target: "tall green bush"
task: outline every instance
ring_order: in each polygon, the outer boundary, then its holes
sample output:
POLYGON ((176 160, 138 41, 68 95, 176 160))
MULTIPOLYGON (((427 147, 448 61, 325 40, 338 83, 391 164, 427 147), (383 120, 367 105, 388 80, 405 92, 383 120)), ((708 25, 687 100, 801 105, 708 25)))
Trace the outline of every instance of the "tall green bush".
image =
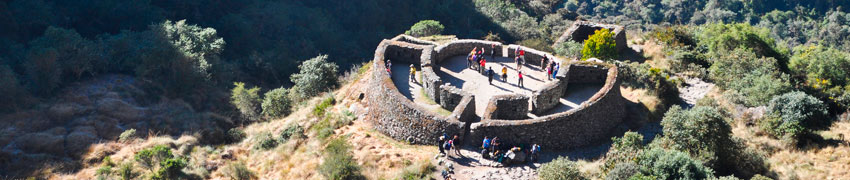
POLYGON ((572 41, 565 41, 554 48, 555 53, 562 56, 580 58, 582 54, 583 46, 585 46, 581 43, 572 41))
POLYGON ((243 117, 249 120, 259 120, 260 116, 259 112, 260 98, 258 94, 259 87, 250 88, 246 90, 245 83, 239 82, 234 82, 235 87, 231 91, 231 102, 241 113, 243 117))
POLYGON ((616 42, 614 39, 614 34, 610 30, 604 28, 596 31, 586 41, 585 39, 584 45, 581 51, 583 61, 584 60, 590 58, 597 58, 603 60, 612 60, 618 57, 616 46, 616 42))
POLYGON ((737 102, 749 106, 757 106, 765 104, 774 96, 787 92, 791 90, 790 76, 780 71, 778 62, 774 58, 768 57, 761 57, 747 49, 736 49, 730 52, 725 52, 713 60, 710 69, 709 67, 710 78, 716 82, 720 87, 733 90, 741 93, 743 102, 737 102))
POLYGON ((281 87, 270 91, 265 93, 263 101, 261 105, 263 114, 270 117, 274 118, 288 116, 291 112, 292 105, 292 101, 290 98, 289 93, 289 89, 281 87))
POLYGON ((805 85, 812 88, 820 91, 826 97, 832 101, 842 106, 846 109, 850 109, 850 101, 846 100, 843 96, 847 95, 850 90, 850 54, 832 48, 819 45, 813 45, 809 46, 799 46, 794 49, 794 53, 789 63, 789 69, 796 75, 805 77, 805 85))
POLYGON ((313 97, 338 85, 337 73, 339 68, 334 62, 328 62, 328 55, 320 55, 305 61, 299 66, 299 73, 293 74, 290 78, 295 84, 295 90, 297 95, 301 98, 313 97))
POLYGON ((818 99, 803 92, 791 92, 776 97, 771 100, 768 106, 768 117, 762 121, 760 125, 762 129, 774 136, 788 138, 792 140, 799 138, 805 133, 811 132, 813 130, 826 128, 830 126, 832 121, 828 114, 826 106, 818 99))
POLYGON ((577 164, 573 161, 570 161, 568 157, 559 156, 559 157, 550 162, 544 164, 539 167, 538 174, 540 179, 549 180, 582 180, 587 178, 582 175, 577 164))
POLYGON ((686 153, 678 151, 654 148, 643 152, 637 159, 638 164, 641 166, 641 173, 647 175, 654 176, 658 179, 670 180, 683 179, 706 179, 714 177, 714 172, 711 168, 703 166, 699 160, 693 159, 686 153))
POLYGON ((432 20, 422 20, 413 25, 410 29, 404 33, 412 36, 421 37, 427 36, 438 35, 443 31, 445 27, 438 21, 432 20))

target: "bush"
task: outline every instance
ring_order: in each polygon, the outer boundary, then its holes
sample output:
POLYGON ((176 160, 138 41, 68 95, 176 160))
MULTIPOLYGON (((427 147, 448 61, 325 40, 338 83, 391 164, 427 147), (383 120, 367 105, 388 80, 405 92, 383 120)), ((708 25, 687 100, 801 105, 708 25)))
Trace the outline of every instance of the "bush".
POLYGON ((117 173, 122 180, 130 180, 136 177, 136 175, 133 171, 133 163, 127 162, 120 164, 118 171, 117 172, 117 173))
POLYGON ((278 141, 274 138, 273 138, 271 134, 267 133, 262 133, 264 134, 260 134, 255 137, 255 142, 257 143, 254 148, 257 149, 268 150, 277 147, 278 143, 278 141))
POLYGON ((291 113, 292 101, 289 96, 289 89, 281 87, 270 91, 265 93, 263 101, 261 105, 262 109, 262 113, 267 116, 274 118, 287 116, 291 113))
POLYGON ((582 175, 580 171, 579 172, 578 165, 574 161, 570 161, 568 157, 559 156, 559 157, 552 161, 544 164, 540 166, 538 170, 538 174, 540 178, 546 180, 575 180, 588 179, 582 175))
POLYGON ((304 128, 299 125, 295 124, 289 126, 284 130, 282 131, 280 135, 280 139, 281 143, 285 143, 287 141, 292 138, 302 138, 304 135, 304 128))
POLYGON ((313 115, 318 116, 320 117, 325 115, 327 109, 335 104, 335 99, 333 95, 330 95, 324 99, 318 104, 314 107, 313 112, 312 110, 313 115))
POLYGON ((688 153, 712 166, 717 165, 717 156, 728 151, 724 148, 732 143, 731 136, 731 128, 727 122, 727 118, 714 107, 697 106, 689 110, 684 110, 678 106, 674 106, 667 111, 661 123, 666 137, 672 140, 674 149, 680 150, 688 153))
POLYGON ((256 179, 255 174, 255 173, 250 170, 242 163, 237 162, 233 162, 224 167, 223 172, 223 173, 231 179, 236 180, 247 180, 256 179))
POLYGON ((585 39, 584 45, 581 51, 582 57, 582 61, 590 58, 597 58, 603 60, 613 60, 618 57, 618 53, 616 47, 616 42, 614 39, 614 34, 609 30, 604 28, 597 31, 586 40, 585 39))
POLYGON ((156 165, 165 160, 173 158, 172 152, 170 148, 164 145, 158 145, 153 147, 141 150, 135 154, 134 158, 138 163, 152 171, 155 169, 156 165))
POLYGON ((712 66, 709 69, 710 76, 720 87, 737 91, 741 93, 743 102, 739 102, 749 106, 757 106, 765 104, 774 96, 787 92, 791 89, 790 78, 787 74, 781 73, 778 62, 774 58, 764 57, 759 58, 756 54, 745 49, 736 49, 731 52, 725 52, 725 54, 714 59, 712 66))
POLYGON ((360 175, 360 168, 354 160, 349 151, 350 147, 345 137, 340 137, 330 141, 326 147, 325 147, 323 163, 319 166, 319 172, 328 179, 335 180, 361 179, 363 175, 360 175))
POLYGON ((432 20, 422 20, 411 26, 410 30, 406 31, 405 34, 418 37, 437 35, 438 35, 443 31, 445 27, 438 21, 432 20))
POLYGON ((789 138, 793 140, 801 137, 802 134, 810 132, 811 130, 827 128, 831 125, 831 120, 828 116, 826 106, 819 100, 803 92, 791 92, 773 98, 770 102, 767 109, 769 113, 767 117, 761 122, 760 126, 767 132, 776 137, 780 137, 789 138))
POLYGON ((236 128, 232 128, 228 130, 227 133, 226 141, 230 143, 235 143, 241 141, 246 137, 246 133, 240 129, 236 128))
POLYGON ((170 158, 163 161, 161 161, 159 170, 153 175, 152 175, 151 179, 160 180, 158 179, 164 180, 177 179, 184 174, 181 170, 186 167, 187 163, 185 159, 179 158, 170 158))
POLYGON ((305 61, 298 67, 301 72, 291 75, 290 79, 295 85, 294 89, 299 98, 305 99, 304 98, 316 96, 320 93, 336 87, 338 83, 337 75, 339 67, 335 63, 327 61, 328 55, 320 55, 305 61))
POLYGON ((768 177, 766 177, 762 175, 758 174, 759 175, 756 175, 749 179, 752 180, 774 180, 768 177))
POLYGON ((518 44, 522 46, 527 47, 541 51, 548 52, 552 52, 554 51, 552 47, 551 48, 551 43, 544 39, 540 38, 535 38, 533 39, 528 39, 518 42, 518 44))
POLYGON ((566 41, 554 47, 554 52, 559 55, 567 57, 574 57, 576 58, 581 57, 583 48, 584 45, 582 43, 571 41, 566 41))
POLYGON ((631 177, 639 173, 640 171, 640 167, 636 164, 633 162, 622 162, 624 163, 619 163, 615 165, 613 169, 606 174, 605 179, 607 180, 627 180, 631 177))
POLYGON ((231 102, 241 113, 243 117, 249 120, 257 120, 260 118, 259 111, 260 98, 258 94, 259 87, 255 87, 250 89, 245 89, 245 83, 239 82, 234 82, 235 87, 232 89, 231 98, 231 102))
POLYGON ((805 77, 805 85, 814 89, 818 90, 834 102, 846 109, 850 107, 850 101, 847 101, 841 97, 846 96, 848 91, 850 91, 850 73, 850 54, 828 47, 820 45, 799 46, 794 49, 794 54, 789 63, 789 69, 797 76, 805 77))
POLYGON ((500 42, 504 42, 501 37, 500 37, 498 33, 493 33, 491 30, 487 35, 481 38, 481 39, 489 41, 500 42))
POLYGON ((720 23, 718 24, 708 24, 700 27, 695 34, 698 40, 698 46, 707 50, 708 57, 716 57, 724 55, 736 49, 745 49, 756 54, 754 55, 759 58, 764 57, 769 57, 778 60, 782 66, 787 62, 787 49, 777 47, 774 39, 770 37, 770 33, 767 29, 754 27, 748 23, 725 24, 720 23))
POLYGON ((128 142, 133 139, 137 138, 136 131, 135 129, 130 129, 126 130, 119 135, 119 141, 122 142, 128 142))
MULTIPOLYGON (((629 132, 625 133, 622 138, 614 137, 612 139, 612 146, 605 156, 606 158, 603 168, 604 171, 608 171, 616 168, 615 165, 630 161, 636 157, 640 152, 643 148, 643 136, 635 132, 629 132)), ((624 177, 627 178, 632 175, 630 175, 624 177)))
POLYGON ((703 166, 701 161, 693 159, 685 153, 673 150, 666 150, 657 148, 653 148, 643 152, 637 159, 638 165, 641 165, 641 172, 646 175, 657 177, 657 179, 665 179, 669 180, 678 179, 705 179, 713 177, 714 172, 711 168, 703 166))

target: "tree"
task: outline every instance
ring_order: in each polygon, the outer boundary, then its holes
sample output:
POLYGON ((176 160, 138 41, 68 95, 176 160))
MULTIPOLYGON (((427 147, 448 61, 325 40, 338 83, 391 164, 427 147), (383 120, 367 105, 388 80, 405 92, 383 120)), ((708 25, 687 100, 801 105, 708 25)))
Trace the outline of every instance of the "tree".
POLYGON ((850 90, 850 64, 850 55, 835 49, 819 45, 814 45, 810 46, 799 46, 794 49, 794 54, 791 58, 789 65, 789 69, 798 76, 805 77, 805 85, 820 91, 831 100, 846 108, 850 107, 850 102, 843 101, 842 97, 850 90))
POLYGON ((322 92, 335 87, 338 85, 337 73, 339 68, 335 63, 327 61, 328 55, 320 55, 305 61, 299 66, 300 72, 291 76, 290 78, 295 84, 294 90, 300 98, 306 98, 315 96, 322 92))
POLYGON ((260 117, 259 110, 260 98, 258 94, 260 87, 256 87, 248 89, 245 88, 245 83, 239 82, 234 82, 235 87, 231 91, 231 102, 241 113, 243 117, 249 120, 258 120, 260 117))
POLYGON ((167 19, 164 23, 152 26, 154 30, 159 32, 185 56, 189 58, 196 72, 200 75, 208 79, 210 78, 210 69, 218 60, 218 56, 223 50, 225 42, 222 38, 218 37, 216 30, 212 28, 205 28, 195 25, 187 24, 185 20, 173 22, 167 19))
POLYGON ((570 161, 568 157, 560 156, 553 161, 543 164, 538 171, 540 179, 551 180, 580 180, 587 179, 586 177, 582 176, 580 170, 579 172, 578 166, 574 161, 570 161))
POLYGON ((438 35, 443 31, 445 27, 438 21, 432 20, 422 20, 411 26, 410 30, 406 31, 405 34, 406 34, 418 37, 437 35, 438 35))
POLYGON ((616 42, 613 36, 615 35, 609 30, 604 28, 597 31, 586 40, 585 40, 583 48, 581 51, 583 61, 584 60, 590 58, 598 58, 604 60, 612 60, 618 57, 616 46, 616 42))
POLYGON ((714 172, 711 168, 703 166, 699 160, 692 159, 687 153, 673 150, 668 150, 657 148, 652 148, 642 153, 636 160, 641 167, 641 173, 647 175, 654 176, 658 179, 674 180, 677 179, 706 179, 714 177, 714 172))
POLYGON ((737 102, 749 106, 757 106, 765 104, 774 96, 787 92, 791 89, 790 78, 787 74, 781 72, 777 60, 771 57, 758 57, 757 54, 745 49, 738 48, 730 52, 726 52, 722 55, 715 57, 709 70, 709 76, 713 80, 722 88, 734 90, 741 93, 741 102, 737 102))
POLYGON ((699 159, 706 162, 711 165, 718 165, 718 156, 728 151, 724 148, 732 143, 731 136, 731 128, 726 122, 726 117, 713 107, 699 106, 689 110, 684 110, 678 106, 675 106, 666 112, 661 123, 664 129, 665 137, 670 138, 674 144, 672 148, 686 152, 699 159))
POLYGON ((267 116, 274 117, 282 117, 288 115, 291 111, 292 101, 289 96, 289 89, 281 87, 270 91, 265 93, 263 101, 261 105, 263 114, 267 116))

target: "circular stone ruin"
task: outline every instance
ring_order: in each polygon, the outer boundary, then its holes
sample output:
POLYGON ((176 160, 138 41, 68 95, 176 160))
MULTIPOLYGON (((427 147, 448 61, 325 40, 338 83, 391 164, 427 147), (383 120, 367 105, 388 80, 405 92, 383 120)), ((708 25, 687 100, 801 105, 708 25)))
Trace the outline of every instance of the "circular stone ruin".
POLYGON ((555 78, 549 80, 540 65, 543 55, 558 62, 566 62, 547 53, 516 45, 504 45, 497 42, 477 40, 457 40, 444 44, 421 40, 405 35, 400 35, 392 39, 382 41, 376 49, 369 78, 365 101, 369 107, 366 119, 379 131, 397 139, 419 144, 436 144, 436 140, 441 134, 458 135, 467 142, 476 144, 485 136, 498 137, 504 142, 515 144, 540 144, 548 148, 559 149, 578 147, 609 138, 611 130, 622 122, 625 115, 624 100, 620 93, 617 67, 610 64, 582 61, 562 63, 555 78), (466 66, 466 55, 475 47, 485 48, 487 67, 500 74, 503 66, 509 69, 507 83, 494 76, 493 85, 487 81, 487 77, 466 66), (520 70, 525 74, 524 87, 517 86, 516 65, 513 61, 515 48, 525 49, 525 64, 520 70), (409 80, 410 64, 418 70, 413 82, 409 80), (387 60, 393 65, 387 70, 387 60), (491 50, 496 58, 489 56, 491 50))

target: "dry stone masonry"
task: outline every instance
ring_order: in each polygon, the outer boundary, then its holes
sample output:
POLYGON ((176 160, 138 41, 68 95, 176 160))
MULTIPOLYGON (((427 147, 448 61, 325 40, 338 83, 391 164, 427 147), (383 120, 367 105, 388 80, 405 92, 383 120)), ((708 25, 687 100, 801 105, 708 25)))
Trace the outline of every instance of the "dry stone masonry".
MULTIPOLYGON (((620 94, 617 68, 609 64, 577 61, 562 64, 556 79, 545 84, 530 95, 513 94, 497 95, 488 100, 490 104, 485 108, 483 117, 478 117, 475 113, 475 96, 443 81, 435 72, 439 63, 452 57, 467 55, 474 48, 485 48, 486 54, 492 51, 498 56, 514 56, 513 51, 517 48, 525 49, 526 63, 534 65, 540 65, 540 59, 545 55, 556 61, 565 62, 545 52, 515 45, 504 45, 498 42, 478 40, 458 40, 443 44, 426 41, 405 35, 401 35, 389 40, 383 40, 377 47, 373 61, 372 75, 368 81, 370 89, 365 99, 368 106, 367 120, 375 126, 377 130, 394 138, 420 144, 435 144, 438 137, 444 133, 459 135, 468 142, 476 142, 485 136, 496 136, 508 143, 539 144, 554 149, 562 149, 582 146, 597 141, 609 138, 609 132, 620 123, 625 115, 624 100, 620 94), (422 65, 422 83, 425 93, 442 107, 451 111, 450 115, 441 115, 417 104, 400 93, 389 75, 383 68, 387 59, 395 61, 422 65), (559 105, 559 99, 565 97, 567 87, 571 83, 595 83, 604 84, 600 90, 577 108, 533 118, 528 118, 527 113, 541 114, 559 105)), ((616 32, 622 33, 621 26, 616 32)))
POLYGON ((626 43, 626 34, 625 30, 622 26, 610 24, 603 24, 585 21, 575 21, 572 26, 565 31, 556 41, 553 46, 560 44, 566 41, 572 41, 582 43, 595 33, 596 30, 607 29, 614 33, 614 37, 616 44, 617 50, 621 52, 625 51, 628 47, 626 43))

